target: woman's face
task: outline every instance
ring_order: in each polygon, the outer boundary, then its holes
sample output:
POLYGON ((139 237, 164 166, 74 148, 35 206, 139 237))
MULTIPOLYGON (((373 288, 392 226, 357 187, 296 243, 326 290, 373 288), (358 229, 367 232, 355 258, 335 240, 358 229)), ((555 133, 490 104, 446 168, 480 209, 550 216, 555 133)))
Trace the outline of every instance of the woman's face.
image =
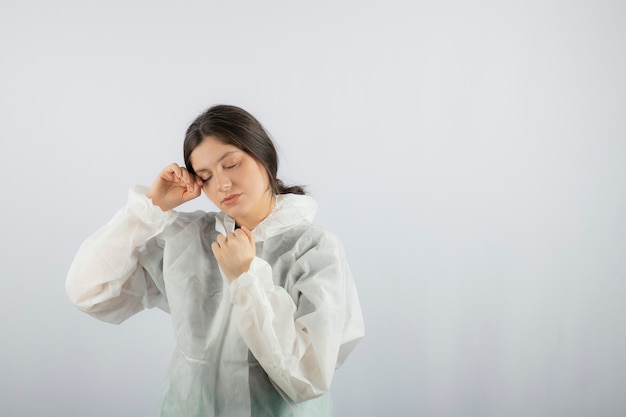
POLYGON ((269 184, 268 174, 262 164, 250 155, 233 145, 223 143, 213 136, 208 136, 190 153, 190 162, 196 174, 203 182, 203 190, 212 202, 221 210, 235 219, 236 223, 251 230, 255 228, 273 209, 274 199, 269 184))

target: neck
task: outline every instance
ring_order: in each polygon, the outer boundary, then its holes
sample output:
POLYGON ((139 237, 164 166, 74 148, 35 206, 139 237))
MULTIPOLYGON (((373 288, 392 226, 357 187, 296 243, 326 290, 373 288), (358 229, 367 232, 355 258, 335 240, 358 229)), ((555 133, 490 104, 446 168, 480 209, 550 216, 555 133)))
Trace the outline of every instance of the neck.
POLYGON ((235 219, 236 226, 244 227, 250 230, 252 230, 258 226, 263 220, 269 216, 274 209, 276 202, 276 198, 273 193, 269 192, 268 197, 264 202, 260 204, 258 209, 253 213, 245 217, 240 217, 235 219))

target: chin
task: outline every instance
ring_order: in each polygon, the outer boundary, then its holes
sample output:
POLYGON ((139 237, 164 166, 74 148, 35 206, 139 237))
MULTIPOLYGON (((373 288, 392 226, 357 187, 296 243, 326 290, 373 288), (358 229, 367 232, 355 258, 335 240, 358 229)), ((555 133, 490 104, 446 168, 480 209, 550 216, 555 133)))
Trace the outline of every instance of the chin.
POLYGON ((222 211, 231 217, 235 219, 241 217, 242 217, 243 214, 241 210, 236 207, 233 207, 229 208, 222 208, 222 211))

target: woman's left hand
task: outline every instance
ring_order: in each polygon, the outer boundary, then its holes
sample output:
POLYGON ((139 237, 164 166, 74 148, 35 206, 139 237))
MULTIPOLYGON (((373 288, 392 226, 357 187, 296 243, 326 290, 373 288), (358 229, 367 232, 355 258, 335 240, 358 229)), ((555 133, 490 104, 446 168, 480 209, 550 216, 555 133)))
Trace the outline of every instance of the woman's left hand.
POLYGON ((251 231, 244 227, 242 227, 230 233, 225 236, 223 235, 218 236, 216 242, 212 243, 211 247, 220 267, 228 279, 232 282, 242 274, 248 270, 252 261, 256 255, 256 251, 254 237, 251 231))

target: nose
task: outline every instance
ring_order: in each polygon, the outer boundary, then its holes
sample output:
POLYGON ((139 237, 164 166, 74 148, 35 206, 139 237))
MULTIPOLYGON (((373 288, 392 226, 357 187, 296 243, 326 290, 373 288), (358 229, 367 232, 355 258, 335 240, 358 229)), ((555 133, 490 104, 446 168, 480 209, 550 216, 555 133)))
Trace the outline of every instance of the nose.
POLYGON ((219 175, 215 175, 215 178, 217 186, 217 190, 220 192, 226 192, 230 189, 231 185, 231 181, 230 180, 227 176, 222 174, 221 175, 217 174, 219 175))

